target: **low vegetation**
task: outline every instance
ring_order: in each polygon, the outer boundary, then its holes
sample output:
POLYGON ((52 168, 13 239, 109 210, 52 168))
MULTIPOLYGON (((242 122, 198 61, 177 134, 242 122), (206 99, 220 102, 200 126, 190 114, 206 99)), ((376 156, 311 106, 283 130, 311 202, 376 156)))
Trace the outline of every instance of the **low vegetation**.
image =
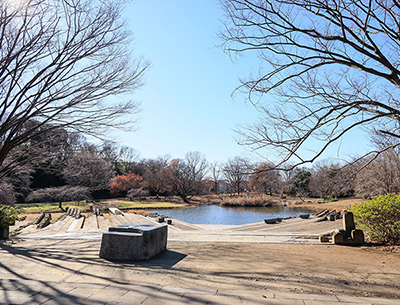
MULTIPOLYGON (((58 202, 46 202, 42 203, 25 203, 17 204, 18 208, 22 209, 20 211, 24 213, 34 213, 49 212, 47 213, 54 212, 61 212, 58 202)), ((69 201, 67 202, 62 202, 62 205, 65 207, 80 209, 84 211, 88 210, 90 208, 83 202, 69 201)))
POLYGON ((1 205, 0 203, 0 227, 7 227, 13 225, 14 225, 15 221, 20 221, 25 219, 25 217, 23 216, 18 216, 21 212, 21 210, 17 208, 7 205, 1 205))
POLYGON ((264 196, 254 196, 250 197, 244 197, 226 198, 222 201, 220 205, 223 206, 238 207, 242 206, 255 207, 264 207, 273 205, 275 201, 270 197, 264 196))
POLYGON ((400 243, 400 195, 392 195, 390 194, 377 197, 371 200, 357 204, 352 210, 356 221, 363 230, 368 234, 369 238, 373 241, 396 244, 400 243))
POLYGON ((328 203, 338 201, 338 199, 334 198, 326 198, 321 201, 317 203, 328 203))
POLYGON ((131 201, 121 201, 123 202, 119 202, 115 205, 120 208, 125 208, 146 209, 150 209, 171 208, 182 208, 183 206, 184 205, 178 203, 164 202, 151 202, 135 201, 137 202, 131 201))

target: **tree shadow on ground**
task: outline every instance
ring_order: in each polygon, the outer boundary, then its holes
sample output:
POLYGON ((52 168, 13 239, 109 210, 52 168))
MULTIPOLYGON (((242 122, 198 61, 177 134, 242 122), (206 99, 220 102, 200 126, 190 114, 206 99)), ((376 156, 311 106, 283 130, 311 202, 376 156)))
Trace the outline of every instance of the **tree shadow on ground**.
MULTIPOLYGON (((111 277, 101 272, 85 271, 85 267, 104 267, 114 270, 121 270, 125 267, 143 266, 143 268, 170 269, 187 255, 168 250, 147 261, 129 262, 110 262, 98 257, 99 250, 96 242, 84 240, 69 240, 67 244, 66 240, 40 240, 27 246, 23 240, 14 239, 6 242, 0 242, 0 254, 3 258, 0 262, 0 304, 40 304, 51 299, 51 304, 65 304, 90 305, 105 304, 105 300, 99 300, 88 294, 79 295, 74 292, 73 285, 79 285, 89 283, 98 289, 105 289, 109 287, 118 287, 125 292, 140 293, 139 299, 143 300, 154 295, 161 290, 160 286, 139 285, 135 287, 124 278, 111 277), (83 278, 84 282, 73 282, 74 279, 68 280, 75 275, 83 278), (51 277, 51 273, 64 275, 51 277), (45 274, 41 274, 41 268, 45 268, 45 274)), ((171 292, 168 297, 174 298, 179 297, 179 293, 171 292)))

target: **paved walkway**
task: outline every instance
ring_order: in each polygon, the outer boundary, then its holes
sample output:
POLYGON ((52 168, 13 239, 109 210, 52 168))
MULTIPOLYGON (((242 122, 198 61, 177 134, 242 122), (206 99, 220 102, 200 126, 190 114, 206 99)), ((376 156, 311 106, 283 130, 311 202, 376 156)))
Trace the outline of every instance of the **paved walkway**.
POLYGON ((214 289, 197 289, 191 288, 169 287, 117 284, 77 283, 25 280, 0 280, 0 303, 6 305, 28 304, 59 305, 78 305, 115 304, 137 305, 141 304, 148 305, 179 305, 188 304, 192 305, 243 304, 256 305, 260 304, 279 305, 291 304, 312 305, 348 304, 377 305, 398 305, 400 301, 375 298, 364 298, 341 295, 327 295, 287 293, 275 291, 234 291, 214 289))
MULTIPOLYGON (((278 224, 269 225, 258 223, 236 226, 208 225, 194 225, 175 220, 169 226, 168 241, 179 246, 168 251, 163 257, 137 264, 109 262, 98 257, 99 246, 102 233, 110 226, 124 223, 147 224, 156 224, 155 220, 134 214, 119 215, 90 216, 85 219, 85 223, 69 216, 41 230, 31 225, 21 231, 17 237, 0 244, 0 304, 57 304, 61 305, 76 304, 147 304, 151 305, 186 304, 272 304, 280 305, 291 304, 313 305, 332 304, 400 304, 400 299, 390 299, 359 297, 337 293, 319 294, 284 292, 286 290, 250 289, 246 286, 249 280, 244 281, 240 277, 242 273, 247 275, 258 271, 244 263, 249 257, 232 257, 232 263, 237 261, 239 271, 231 275, 224 275, 232 271, 221 265, 207 266, 215 262, 216 253, 208 252, 207 245, 218 243, 232 243, 233 247, 239 243, 255 243, 259 244, 278 243, 291 243, 320 248, 317 238, 320 233, 330 232, 341 226, 341 222, 315 222, 315 220, 290 219, 278 224), (190 245, 197 245, 190 255, 192 261, 187 260, 190 245), (233 279, 234 284, 223 282, 228 276, 233 279), (202 282, 205 272, 208 277, 202 282), (204 247, 198 245, 204 243, 204 247), (203 247, 204 253, 200 253, 203 247)), ((217 256, 219 260, 229 265, 224 258, 217 256)))

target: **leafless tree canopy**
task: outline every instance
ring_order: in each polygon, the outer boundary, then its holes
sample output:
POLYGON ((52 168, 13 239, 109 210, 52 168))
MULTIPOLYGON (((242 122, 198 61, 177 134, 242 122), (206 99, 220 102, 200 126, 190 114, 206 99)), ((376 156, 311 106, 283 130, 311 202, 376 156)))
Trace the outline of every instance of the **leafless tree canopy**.
POLYGON ((236 156, 236 157, 229 159, 225 165, 223 169, 223 173, 224 177, 227 181, 231 189, 239 195, 240 193, 245 187, 248 181, 248 177, 250 172, 251 172, 250 167, 250 163, 248 159, 242 157, 236 156))
POLYGON ((130 35, 126 30, 120 15, 123 1, 69 0, 21 0, 17 1, 1 1, 0 7, 0 166, 12 149, 30 141, 38 135, 51 129, 65 128, 92 135, 104 135, 105 128, 114 127, 131 127, 131 121, 122 121, 122 116, 129 113, 135 113, 139 108, 134 102, 124 100, 117 95, 129 93, 141 86, 143 81, 143 75, 149 63, 140 59, 134 60, 129 49, 130 35))
MULTIPOLYGON (((273 148, 283 154, 282 162, 290 160, 296 164, 302 164, 313 161, 332 144, 349 131, 358 127, 370 128, 382 135, 390 135, 398 140, 391 146, 400 144, 399 115, 400 69, 400 2, 392 0, 351 1, 337 0, 322 1, 308 0, 221 0, 226 11, 225 28, 222 34, 225 50, 235 54, 254 52, 258 54, 261 64, 259 74, 244 80, 238 89, 246 92, 249 101, 261 111, 261 119, 259 123, 241 129, 245 144, 253 145, 256 149, 263 148, 273 148), (311 138, 320 140, 320 144, 311 158, 303 158, 301 148, 307 147, 311 138)), ((370 152, 370 154, 377 154, 379 150, 370 152)))

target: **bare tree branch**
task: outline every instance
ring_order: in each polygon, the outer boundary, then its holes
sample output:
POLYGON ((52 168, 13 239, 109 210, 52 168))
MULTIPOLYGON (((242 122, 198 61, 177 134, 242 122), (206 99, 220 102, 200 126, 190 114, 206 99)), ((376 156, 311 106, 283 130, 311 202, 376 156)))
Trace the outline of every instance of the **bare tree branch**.
POLYGON ((358 1, 270 0, 221 0, 226 12, 225 27, 221 35, 223 46, 227 52, 236 54, 254 52, 259 57, 261 65, 261 74, 243 81, 236 91, 246 93, 248 99, 262 114, 260 122, 252 126, 244 126, 239 131, 243 138, 242 144, 251 145, 255 150, 271 148, 283 157, 276 166, 283 169, 286 162, 290 162, 295 166, 313 162, 329 147, 336 143, 353 129, 379 130, 380 134, 399 137, 400 105, 399 97, 400 81, 400 7, 396 1, 384 0, 358 1), (317 139, 321 145, 315 149, 312 157, 304 158, 302 150, 307 147, 311 139, 317 139))
POLYGON ((28 142, 40 134, 55 129, 64 128, 95 136, 103 136, 108 128, 132 128, 134 120, 124 115, 137 113, 138 109, 137 103, 124 99, 123 95, 128 94, 142 85, 144 73, 150 63, 142 59, 134 59, 129 49, 130 35, 121 17, 124 1, 60 0, 51 1, 37 0, 22 0, 20 1, 2 1, 0 7, 0 167, 12 149, 28 142), (36 124, 29 124, 32 120, 36 124))

